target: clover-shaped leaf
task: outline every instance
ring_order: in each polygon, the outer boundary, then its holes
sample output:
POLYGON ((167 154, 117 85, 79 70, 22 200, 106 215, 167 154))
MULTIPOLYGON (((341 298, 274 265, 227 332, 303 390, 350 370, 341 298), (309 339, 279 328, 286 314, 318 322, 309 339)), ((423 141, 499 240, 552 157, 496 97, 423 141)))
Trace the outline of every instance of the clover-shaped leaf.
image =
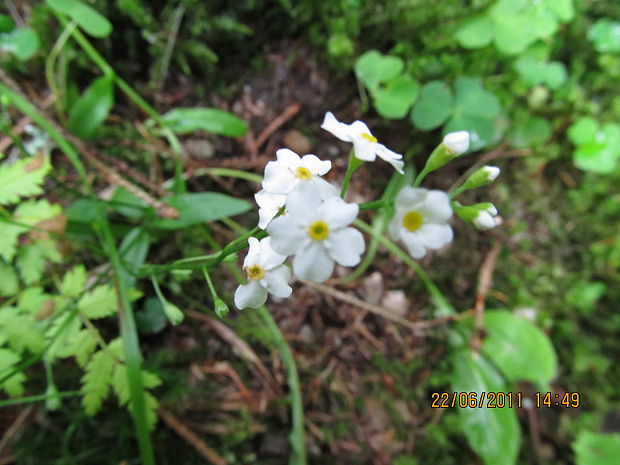
POLYGON ((523 56, 515 62, 514 66, 517 71, 524 80, 533 85, 540 84, 544 84, 554 90, 559 88, 567 80, 567 73, 564 64, 556 61, 552 62, 548 62, 540 61, 531 56, 523 56))
POLYGON ((588 32, 588 37, 594 44, 594 48, 601 53, 611 53, 620 52, 620 22, 615 21, 611 21, 607 19, 600 19, 591 26, 588 32))
POLYGON ((577 146, 573 154, 573 160, 575 165, 582 170, 587 171, 604 174, 613 172, 617 167, 620 156, 620 125, 612 123, 607 123, 602 126, 595 120, 590 117, 584 117, 580 119, 568 129, 568 136, 570 141, 577 146))
POLYGON ((414 106, 411 115, 411 120, 416 127, 423 130, 431 130, 437 128, 445 122, 452 112, 454 98, 452 91, 448 85, 442 81, 433 81, 424 85, 420 93, 420 97, 414 106))
POLYGON ((418 95, 419 84, 408 76, 400 75, 389 80, 385 86, 378 89, 372 94, 377 111, 384 117, 392 119, 400 119, 406 116, 408 111, 418 95))
POLYGON ((404 63, 402 59, 396 56, 384 55, 375 50, 371 50, 361 55, 357 60, 355 66, 355 71, 357 76, 366 86, 372 92, 377 89, 381 83, 384 83, 401 73, 404 67, 404 63))

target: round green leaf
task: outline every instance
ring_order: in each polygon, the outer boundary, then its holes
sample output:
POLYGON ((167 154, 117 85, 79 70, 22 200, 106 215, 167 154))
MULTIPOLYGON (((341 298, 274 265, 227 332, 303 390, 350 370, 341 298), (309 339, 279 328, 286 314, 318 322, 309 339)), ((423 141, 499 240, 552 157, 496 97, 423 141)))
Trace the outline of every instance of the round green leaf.
POLYGON ((0 14, 0 33, 5 33, 9 32, 14 29, 15 25, 14 21, 13 20, 10 16, 2 14, 0 14))
POLYGON ((112 25, 109 20, 94 9, 78 0, 46 0, 46 3, 57 12, 67 15, 89 34, 94 37, 101 38, 106 37, 112 32, 112 25))
POLYGON ((5 51, 13 54, 18 59, 21 61, 25 61, 32 57, 35 54, 39 47, 39 39, 36 33, 32 29, 26 28, 17 28, 6 34, 0 34, 0 51, 5 51))
POLYGON ((436 128, 443 124, 450 115, 454 104, 452 91, 448 85, 442 81, 433 81, 424 85, 420 93, 420 97, 414 106, 411 115, 411 120, 416 127, 422 130, 431 130, 436 128))
POLYGON ((551 135, 551 125, 546 119, 534 116, 524 115, 522 119, 515 121, 509 136, 510 143, 516 148, 534 148, 539 145, 543 144, 548 140, 551 135))
POLYGON ((480 16, 472 19, 465 23, 456 31, 455 36, 456 40, 462 47, 470 49, 482 48, 490 43, 493 38, 493 24, 490 18, 486 16, 480 16))
POLYGON ((69 120, 68 124, 69 130, 82 139, 91 139, 96 133, 102 125, 109 114, 114 102, 113 85, 113 80, 112 76, 103 76, 96 79, 80 98, 72 107, 69 113, 69 120))
POLYGON ((575 165, 582 170, 602 174, 607 174, 611 173, 615 170, 617 163, 617 156, 611 147, 596 142, 592 142, 578 147, 573 154, 573 160, 575 165))
POLYGON ((386 86, 379 89, 373 93, 374 103, 377 110, 383 117, 394 119, 399 119, 404 118, 418 95, 419 84, 408 76, 397 76, 386 83, 386 86))
POLYGON ((597 131, 598 133, 599 127, 598 123, 593 117, 583 117, 570 126, 567 132, 569 140, 576 145, 583 145, 594 141, 597 131))
MULTIPOLYGON (((459 418, 460 428, 466 437, 472 449, 480 455, 485 465, 515 465, 520 445, 520 428, 514 408, 489 408, 485 406, 481 408, 461 408, 457 406, 456 410, 459 418)), ((470 351, 460 350, 453 355, 452 391, 458 393, 463 392, 467 393, 476 392, 479 399, 484 393, 495 392, 509 392, 502 378, 490 363, 483 357, 474 357, 470 351)))
POLYGON ((462 113, 473 116, 490 119, 494 118, 501 113, 501 106, 496 96, 483 88, 479 80, 467 77, 459 77, 455 83, 455 114, 462 113))
POLYGON ((574 17, 575 13, 573 4, 573 0, 546 0, 545 4, 556 16, 560 21, 565 22, 571 21, 574 17))
POLYGON ((355 71, 357 76, 366 86, 369 90, 373 91, 378 88, 380 83, 385 82, 401 73, 404 67, 404 61, 398 57, 387 55, 383 55, 374 49, 361 55, 357 60, 355 66, 355 71))
POLYGON ((223 110, 210 108, 177 108, 166 113, 163 118, 169 128, 177 134, 184 134, 193 132, 197 130, 203 130, 211 133, 224 135, 231 137, 240 137, 244 135, 247 130, 247 123, 236 116, 223 110))
POLYGON ((503 15, 495 18, 493 32, 495 39, 495 43, 499 51, 506 54, 511 55, 522 53, 530 44, 536 40, 536 37, 532 21, 529 16, 520 14, 514 15, 503 15))
POLYGON ((525 380, 533 382, 541 389, 548 389, 551 379, 555 376, 557 369, 557 357, 550 340, 543 332, 528 320, 503 310, 485 312, 485 327, 489 335, 483 342, 482 351, 501 371, 508 380, 516 382, 525 380))
POLYGON ((588 32, 588 37, 594 44, 594 48, 598 51, 604 53, 611 53, 620 52, 620 22, 615 21, 611 21, 608 19, 600 19, 591 26, 588 32))
POLYGON ((617 465, 620 454, 620 434, 601 434, 583 430, 580 432, 575 443, 573 445, 576 457, 576 465, 617 465))

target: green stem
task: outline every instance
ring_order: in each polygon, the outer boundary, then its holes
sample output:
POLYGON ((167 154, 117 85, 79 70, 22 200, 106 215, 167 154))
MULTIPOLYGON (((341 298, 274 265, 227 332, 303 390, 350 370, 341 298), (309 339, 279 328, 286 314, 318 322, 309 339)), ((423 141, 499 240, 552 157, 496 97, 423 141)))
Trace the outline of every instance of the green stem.
POLYGON ((219 297, 216 291, 211 278, 206 267, 203 267, 202 269, 204 277, 207 282, 210 292, 214 301, 219 297))
POLYGON ((351 150, 348 161, 347 169, 340 194, 340 197, 344 199, 353 174, 358 168, 362 165, 363 161, 356 158, 354 154, 354 150, 352 148, 351 150))
POLYGON ((119 306, 119 317, 124 356, 126 364, 133 418, 142 461, 143 465, 155 465, 155 459, 149 429, 141 366, 141 356, 136 326, 128 290, 122 277, 124 271, 121 264, 121 260, 105 212, 101 210, 97 224, 102 243, 108 254, 114 273, 114 280, 119 306))
POLYGON ((0 400, 0 408, 15 405, 44 401, 55 397, 59 398, 68 397, 73 397, 81 395, 81 391, 78 390, 74 391, 70 391, 58 392, 51 394, 43 394, 10 399, 0 400))
POLYGON ((266 307, 262 306, 257 311, 270 331, 274 341, 281 355, 288 374, 287 378, 290 394, 292 421, 292 429, 289 437, 292 448, 292 454, 288 464, 292 465, 305 465, 307 460, 304 436, 304 419, 303 404, 299 379, 295 360, 286 340, 272 316, 266 307))
POLYGON ((418 275, 430 294, 438 310, 438 316, 445 316, 455 314, 456 311, 432 280, 426 271, 395 243, 380 233, 378 233, 368 224, 360 220, 355 220, 354 224, 363 231, 374 237, 392 253, 399 258, 413 270, 418 275))
POLYGON ((51 92, 54 97, 54 105, 59 116, 63 114, 64 108, 62 100, 65 96, 62 95, 56 83, 54 72, 57 59, 76 26, 76 24, 71 20, 66 26, 61 34, 56 41, 48 57, 45 62, 45 73, 47 82, 51 92))
POLYGON ((427 174, 428 174, 432 171, 426 169, 426 166, 419 174, 414 181, 413 186, 414 187, 419 187, 422 181, 423 181, 427 174))
POLYGON ((461 185, 461 186, 457 188, 453 191, 449 193, 450 200, 455 198, 461 193, 466 190, 467 190, 464 185, 461 185))
MULTIPOLYGON (((168 127, 159 113, 130 86, 127 82, 122 79, 91 44, 78 28, 74 28, 71 33, 73 37, 93 62, 104 74, 108 74, 114 77, 114 80, 119 89, 126 94, 128 98, 141 108, 161 127, 163 135, 165 136, 173 150, 177 154, 183 154, 182 147, 177 137, 168 127)), ((67 26, 69 21, 60 14, 54 13, 63 26, 67 26)))
POLYGON ((367 202, 360 204, 359 205, 359 209, 360 211, 369 210, 376 210, 387 207, 392 205, 391 203, 384 200, 379 200, 375 201, 367 202))
POLYGON ((200 168, 194 173, 199 174, 202 172, 217 176, 236 178, 242 179, 253 182, 262 183, 263 177, 257 174, 244 171, 240 170, 225 168, 200 168))

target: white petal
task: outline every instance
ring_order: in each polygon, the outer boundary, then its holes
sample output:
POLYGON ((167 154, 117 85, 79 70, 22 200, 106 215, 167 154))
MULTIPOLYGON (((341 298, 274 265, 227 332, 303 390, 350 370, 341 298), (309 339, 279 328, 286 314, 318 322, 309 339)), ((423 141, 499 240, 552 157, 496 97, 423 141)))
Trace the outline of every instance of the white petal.
POLYGON ((258 239, 254 237, 250 237, 248 240, 249 247, 248 252, 244 260, 243 265, 244 268, 258 263, 260 254, 260 248, 258 239))
POLYGON ((376 150, 376 154, 385 161, 391 164, 400 174, 404 174, 403 168, 405 163, 401 160, 403 155, 392 151, 383 145, 379 143, 376 150))
POLYGON ((403 229, 401 232, 401 238, 407 249, 410 255, 415 259, 419 259, 423 257, 426 253, 426 248, 423 242, 417 233, 418 232, 411 232, 403 229))
POLYGON ((361 139, 363 133, 369 136, 373 136, 370 130, 364 122, 357 120, 352 123, 352 124, 348 125, 349 127, 349 131, 357 137, 361 139))
POLYGON ((453 230, 448 224, 423 224, 415 233, 427 248, 434 249, 438 249, 442 247, 453 240, 453 230))
POLYGON ((334 266, 334 262, 330 257, 322 244, 315 241, 311 241, 306 247, 301 248, 295 256, 293 262, 293 269, 295 274, 301 278, 317 282, 323 282, 331 276, 334 266))
POLYGON ((454 154, 458 156, 463 153, 469 148, 470 138, 468 131, 459 131, 457 132, 453 132, 446 135, 443 140, 443 144, 454 154))
POLYGON ((484 211, 480 211, 473 221, 474 224, 478 229, 485 230, 494 228, 496 226, 496 222, 489 212, 482 210, 484 211))
POLYGON ((292 289, 288 284, 291 274, 290 269, 285 265, 281 265, 265 273, 264 277, 260 282, 268 291, 268 292, 277 297, 284 298, 288 298, 292 293, 292 289))
POLYGON ((395 200, 395 206, 398 208, 402 208, 408 210, 408 211, 414 209, 420 205, 425 199, 427 195, 428 191, 427 189, 410 187, 411 186, 406 186, 401 189, 395 200))
POLYGON ((333 259, 341 265, 346 266, 354 266, 360 263, 362 253, 364 252, 365 246, 364 240, 362 235, 358 230, 351 228, 345 228, 331 233, 325 241, 325 246, 333 259))
POLYGON ((318 186, 319 186, 319 182, 301 182, 287 197, 286 202, 287 216, 291 216, 297 220, 302 224, 309 224, 308 214, 318 210, 322 203, 318 186))
POLYGON ((327 224, 331 230, 342 228, 347 226, 353 222, 357 216, 359 211, 359 206, 354 203, 347 203, 339 197, 332 197, 325 201, 321 207, 321 211, 320 215, 327 224))
POLYGON ((272 249, 271 244, 271 237, 262 238, 259 244, 260 249, 259 264, 266 270, 270 270, 282 264, 286 258, 286 256, 276 252, 272 249))
POLYGON ((237 308, 241 310, 248 307, 253 308, 257 308, 261 306, 266 302, 268 294, 267 290, 260 285, 258 281, 252 281, 245 285, 240 285, 237 289, 234 296, 234 301, 237 308))
POLYGON ((339 122, 331 112, 327 112, 322 123, 321 128, 331 133, 338 138, 344 141, 352 142, 352 139, 349 126, 343 123, 339 122))
POLYGON ((283 166, 289 169, 294 172, 296 168, 300 166, 300 156, 293 151, 289 149, 283 148, 285 149, 280 149, 276 151, 276 157, 279 163, 283 166))
POLYGON ((374 161, 376 158, 376 146, 379 144, 372 142, 368 141, 362 138, 354 139, 354 156, 359 159, 365 161, 374 161))
POLYGON ((499 167, 487 165, 482 168, 487 176, 487 179, 492 182, 493 181, 498 177, 501 171, 499 167))
POLYGON ((407 212, 406 210, 397 208, 394 216, 390 222, 389 227, 389 233, 392 239, 396 240, 400 239, 403 228, 403 217, 407 212))
POLYGON ((269 223, 276 215, 280 209, 285 203, 286 195, 274 194, 262 190, 254 195, 256 201, 259 206, 259 220, 258 225, 261 229, 265 229, 269 223))
POLYGON ((265 230, 270 222, 278 213, 279 209, 260 208, 258 212, 259 216, 258 227, 265 230))
POLYGON ((323 175, 327 173, 331 169, 332 165, 331 161, 325 160, 320 160, 317 156, 312 154, 308 154, 301 158, 301 165, 309 169, 313 175, 323 175))
POLYGON ((271 161, 266 164, 264 178, 262 182, 262 186, 265 191, 275 194, 287 194, 294 188, 298 181, 295 175, 287 168, 278 162, 271 161))
POLYGON ((302 245, 307 236, 306 232, 289 214, 273 219, 267 227, 267 231, 272 238, 270 246, 277 252, 284 255, 293 255, 302 245))
POLYGON ((444 223, 450 219, 452 215, 452 210, 449 197, 445 192, 437 190, 432 190, 427 192, 426 198, 423 206, 420 210, 425 220, 434 223, 444 223))
POLYGON ((338 195, 338 190, 331 184, 327 181, 319 177, 315 176, 310 180, 309 179, 308 184, 312 184, 318 190, 318 194, 321 200, 326 200, 330 198, 338 195))

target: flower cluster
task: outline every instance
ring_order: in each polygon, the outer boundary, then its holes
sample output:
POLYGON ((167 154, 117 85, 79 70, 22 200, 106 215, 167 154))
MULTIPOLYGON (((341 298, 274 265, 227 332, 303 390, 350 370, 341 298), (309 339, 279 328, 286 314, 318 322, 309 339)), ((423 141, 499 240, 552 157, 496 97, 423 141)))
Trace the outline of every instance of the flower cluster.
MULTIPOLYGON (((281 298, 290 297, 292 290, 288 283, 291 276, 291 269, 284 263, 288 257, 292 257, 292 273, 299 278, 319 282, 327 280, 332 274, 336 263, 348 267, 358 266, 365 249, 363 234, 351 226, 358 216, 359 205, 345 201, 344 196, 350 174, 364 161, 374 161, 378 157, 390 164, 398 173, 403 174, 404 163, 402 155, 389 149, 378 141, 365 123, 358 120, 349 125, 339 121, 328 111, 321 126, 339 139, 353 144, 352 155, 361 162, 352 163, 349 159, 349 167, 341 196, 335 187, 322 177, 331 170, 331 162, 323 160, 312 154, 300 156, 288 148, 276 151, 276 160, 267 163, 260 191, 254 195, 259 208, 259 227, 267 232, 268 236, 260 240, 251 236, 249 240, 249 250, 243 264, 248 283, 240 285, 235 294, 235 304, 239 309, 259 307, 265 303, 269 293, 281 298)), ((495 207, 490 204, 479 204, 469 207, 451 201, 451 197, 445 192, 417 187, 426 174, 437 169, 469 149, 469 134, 464 131, 448 134, 429 158, 425 167, 412 186, 403 187, 394 200, 394 214, 389 226, 389 234, 394 240, 402 242, 413 258, 420 259, 430 250, 438 249, 453 241, 453 231, 449 223, 454 209, 460 217, 482 229, 487 229, 497 224, 495 207)), ((486 167, 473 174, 456 192, 488 184, 499 174, 499 168, 486 167)))

